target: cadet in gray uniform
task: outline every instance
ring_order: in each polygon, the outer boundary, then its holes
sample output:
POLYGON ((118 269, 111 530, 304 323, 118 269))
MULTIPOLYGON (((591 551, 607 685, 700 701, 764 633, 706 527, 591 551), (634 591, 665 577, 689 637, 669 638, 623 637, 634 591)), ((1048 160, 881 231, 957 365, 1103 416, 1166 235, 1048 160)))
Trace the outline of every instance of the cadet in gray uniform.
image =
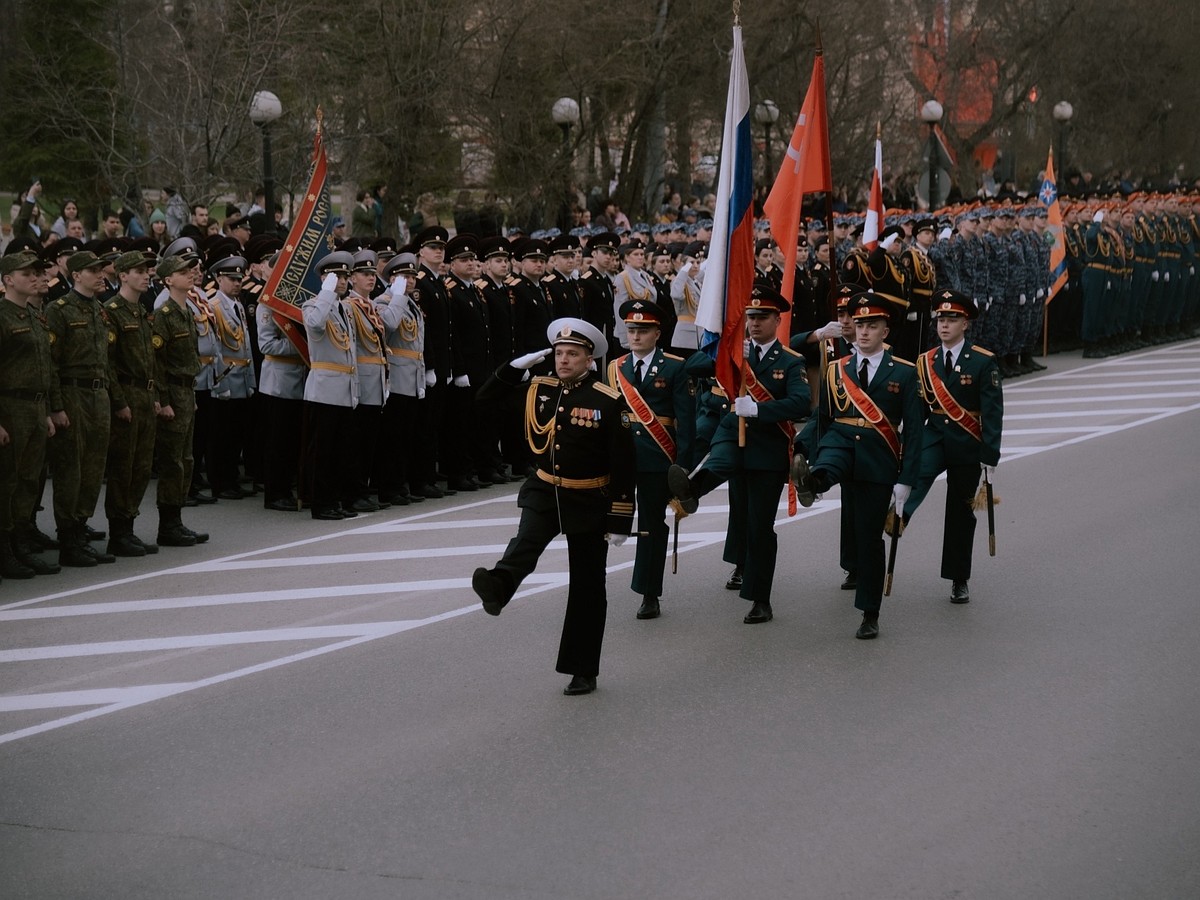
POLYGON ((374 471, 383 409, 388 395, 388 369, 385 353, 385 327, 371 298, 378 283, 376 253, 369 249, 356 252, 350 279, 351 289, 345 302, 352 316, 358 350, 356 359, 359 399, 352 416, 353 432, 347 487, 342 499, 344 506, 356 512, 372 512, 381 508, 381 504, 370 499, 372 475, 374 471))
POLYGON ((416 285, 417 259, 411 252, 396 254, 383 268, 382 277, 390 288, 375 299, 376 308, 386 330, 386 354, 388 362, 389 395, 383 411, 382 434, 383 453, 378 455, 374 480, 380 500, 395 505, 406 505, 426 499, 421 493, 409 490, 420 485, 415 465, 418 458, 417 445, 423 439, 420 426, 426 387, 424 352, 425 326, 424 318, 412 295, 416 285))
POLYGON ((357 343, 349 305, 343 299, 354 260, 350 252, 336 251, 321 259, 317 269, 323 279, 321 292, 303 304, 302 313, 309 350, 310 364, 304 391, 308 440, 304 470, 311 486, 309 492, 313 519, 336 520, 357 516, 357 512, 342 509, 340 501, 346 483, 350 454, 351 415, 359 397, 359 382, 356 369, 357 343))
POLYGON ((259 389, 265 417, 264 446, 264 508, 278 511, 295 511, 300 508, 294 490, 298 481, 304 390, 308 369, 298 349, 281 327, 275 314, 262 303, 256 309, 257 339, 263 357, 259 389))
POLYGON ((231 256, 215 262, 208 271, 217 281, 217 290, 211 299, 213 334, 219 342, 223 365, 211 388, 212 412, 207 450, 208 474, 213 496, 219 499, 232 500, 254 495, 255 491, 242 489, 239 484, 239 461, 251 428, 250 399, 256 391, 257 385, 252 359, 246 313, 238 297, 247 267, 245 257, 231 256))

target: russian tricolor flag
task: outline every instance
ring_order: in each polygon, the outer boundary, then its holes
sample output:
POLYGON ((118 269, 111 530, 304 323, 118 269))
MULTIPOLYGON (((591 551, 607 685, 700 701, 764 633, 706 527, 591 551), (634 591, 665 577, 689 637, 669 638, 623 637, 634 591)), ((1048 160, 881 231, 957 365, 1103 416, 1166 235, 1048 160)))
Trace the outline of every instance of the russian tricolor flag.
POLYGON ((716 360, 716 378, 729 397, 740 393, 744 332, 743 314, 753 288, 754 260, 752 148, 748 79, 743 50, 741 27, 734 24, 730 79, 726 109, 713 231, 696 319, 701 334, 700 347, 716 360))

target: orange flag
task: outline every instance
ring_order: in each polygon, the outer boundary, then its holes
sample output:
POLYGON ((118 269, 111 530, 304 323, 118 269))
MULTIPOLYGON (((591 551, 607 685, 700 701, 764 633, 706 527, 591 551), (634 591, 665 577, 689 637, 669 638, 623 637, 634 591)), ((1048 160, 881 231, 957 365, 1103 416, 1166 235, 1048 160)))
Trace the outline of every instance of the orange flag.
MULTIPOLYGON (((774 184, 764 204, 764 211, 770 222, 772 236, 785 255, 783 295, 790 303, 793 298, 796 252, 803 198, 806 193, 832 192, 832 186, 823 51, 818 48, 809 87, 784 159, 774 184)), ((790 325, 790 313, 784 315, 781 327, 782 334, 786 338, 790 325)))

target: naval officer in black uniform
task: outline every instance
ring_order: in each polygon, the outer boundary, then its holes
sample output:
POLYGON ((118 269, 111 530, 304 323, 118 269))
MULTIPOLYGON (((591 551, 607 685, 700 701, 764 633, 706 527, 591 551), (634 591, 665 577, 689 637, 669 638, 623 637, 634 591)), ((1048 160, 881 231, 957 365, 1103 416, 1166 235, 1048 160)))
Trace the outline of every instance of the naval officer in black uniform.
POLYGON ((479 390, 480 400, 522 399, 526 437, 535 469, 522 486, 517 502, 522 511, 519 529, 494 569, 476 568, 471 584, 489 614, 498 615, 536 565, 549 542, 560 533, 566 535, 570 578, 566 611, 556 670, 573 676, 564 692, 570 696, 595 691, 607 608, 605 576, 608 545, 620 546, 632 530, 635 489, 635 460, 631 418, 618 391, 601 382, 592 368, 593 359, 607 351, 606 335, 590 323, 578 318, 559 318, 549 324, 548 337, 553 346, 555 375, 531 377, 528 371, 548 355, 548 350, 534 351, 500 368, 479 390))

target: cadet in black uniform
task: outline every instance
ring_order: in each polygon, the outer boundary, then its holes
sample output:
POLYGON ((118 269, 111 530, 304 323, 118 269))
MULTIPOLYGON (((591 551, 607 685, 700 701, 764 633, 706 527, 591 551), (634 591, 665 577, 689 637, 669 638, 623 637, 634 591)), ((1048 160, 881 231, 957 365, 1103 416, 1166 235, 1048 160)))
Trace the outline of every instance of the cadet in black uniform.
POLYGON ((567 606, 556 670, 573 676, 564 694, 589 694, 596 686, 606 614, 606 563, 608 542, 619 547, 631 532, 634 511, 635 459, 630 416, 617 391, 601 383, 589 367, 594 357, 606 349, 605 336, 583 319, 567 318, 552 321, 548 334, 554 349, 556 375, 529 378, 528 370, 547 355, 549 350, 530 353, 497 370, 479 392, 483 400, 522 396, 526 433, 536 470, 523 484, 517 501, 522 513, 517 533, 494 569, 477 568, 471 582, 487 613, 497 616, 535 566, 550 541, 560 533, 566 534, 570 577, 567 606))

